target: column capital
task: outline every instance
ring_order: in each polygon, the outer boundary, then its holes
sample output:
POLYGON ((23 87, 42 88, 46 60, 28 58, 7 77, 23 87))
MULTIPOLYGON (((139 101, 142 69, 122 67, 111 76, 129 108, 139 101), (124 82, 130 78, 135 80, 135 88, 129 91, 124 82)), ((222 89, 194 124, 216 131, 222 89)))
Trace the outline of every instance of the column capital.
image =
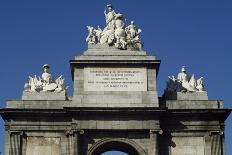
POLYGON ((9 131, 10 135, 15 134, 17 134, 21 136, 25 134, 24 131, 11 130, 9 131))
POLYGON ((71 128, 74 130, 78 128, 78 123, 74 122, 71 123, 71 128))
POLYGON ((210 136, 215 135, 224 135, 224 131, 218 130, 214 131, 210 131, 209 134, 210 136))
POLYGON ((161 129, 150 129, 150 134, 163 134, 163 130, 161 129))
POLYGON ((82 134, 80 135, 84 134, 84 130, 82 130, 70 129, 71 130, 66 130, 65 133, 66 136, 77 134, 82 134))

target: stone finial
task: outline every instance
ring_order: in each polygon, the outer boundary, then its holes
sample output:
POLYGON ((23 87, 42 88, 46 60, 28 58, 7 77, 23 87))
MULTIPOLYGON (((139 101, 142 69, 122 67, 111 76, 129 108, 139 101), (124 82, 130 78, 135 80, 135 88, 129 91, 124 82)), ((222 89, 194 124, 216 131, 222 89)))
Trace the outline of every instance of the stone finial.
POLYGON ((141 50, 142 48, 142 43, 140 39, 140 33, 142 32, 141 29, 138 29, 135 24, 133 20, 129 26, 125 26, 124 18, 122 14, 121 13, 117 13, 113 10, 113 6, 110 4, 108 4, 104 12, 106 22, 106 26, 103 30, 98 26, 97 30, 93 27, 89 26, 87 26, 89 33, 86 39, 89 45, 90 44, 107 44, 110 46, 114 46, 119 49, 126 50, 124 49, 141 50))
POLYGON ((65 87, 64 79, 62 75, 55 80, 54 80, 52 76, 49 72, 50 66, 48 64, 44 64, 46 65, 43 65, 43 71, 44 71, 41 76, 41 77, 35 75, 34 77, 29 76, 29 82, 25 84, 24 89, 25 92, 57 92, 66 91, 67 89, 66 85, 65 87))

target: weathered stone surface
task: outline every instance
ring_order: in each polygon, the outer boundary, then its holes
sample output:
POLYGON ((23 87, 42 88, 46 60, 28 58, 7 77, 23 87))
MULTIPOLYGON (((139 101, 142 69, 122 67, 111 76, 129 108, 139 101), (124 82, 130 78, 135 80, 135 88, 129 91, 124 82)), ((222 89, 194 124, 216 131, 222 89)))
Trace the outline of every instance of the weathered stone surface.
POLYGON ((153 94, 149 93, 136 92, 134 93, 138 95, 137 96, 132 93, 125 92, 125 94, 122 93, 124 92, 117 94, 113 94, 115 93, 109 94, 112 92, 104 92, 104 94, 100 94, 84 95, 77 95, 73 97, 75 97, 73 100, 73 106, 82 107, 156 107, 158 106, 158 102, 157 99, 158 97, 155 91, 153 94))
MULTIPOLYGON (((35 137, 60 138, 61 148, 62 154, 67 154, 69 148, 72 152, 73 147, 69 147, 70 142, 77 142, 77 139, 72 137, 72 132, 77 131, 81 133, 78 138, 81 142, 79 148, 83 155, 93 146, 105 138, 115 141, 118 139, 123 138, 124 142, 129 141, 137 146, 142 150, 148 154, 151 154, 155 152, 165 152, 173 141, 170 137, 199 137, 204 138, 205 135, 209 135, 208 131, 218 131, 220 134, 221 128, 220 121, 218 121, 211 116, 217 116, 218 120, 224 119, 223 113, 217 111, 217 109, 212 110, 208 113, 202 113, 210 110, 208 109, 199 111, 199 110, 184 111, 180 109, 174 110, 155 108, 104 108, 91 108, 93 107, 87 108, 68 107, 61 109, 48 109, 14 109, 9 112, 11 116, 11 121, 5 123, 7 129, 9 126, 11 131, 24 131, 21 133, 17 133, 17 137, 35 137), (149 136, 150 131, 151 129, 153 134, 149 136), (19 115, 13 115, 18 112, 19 115)), ((186 149, 189 148, 179 144, 178 139, 177 141, 178 147, 173 152, 180 150, 180 148, 186 149)), ((218 145, 222 145, 219 138, 217 139, 212 138, 212 142, 218 145)), ((195 148, 195 144, 190 143, 190 146, 195 148)), ((50 147, 46 147, 45 150, 50 149, 50 147)), ((22 101, 26 103, 31 101, 22 101)), ((34 101, 38 103, 43 101, 34 101)), ((107 149, 107 147, 103 147, 103 149, 107 149)), ((40 152, 41 147, 38 148, 40 152)), ((8 145, 6 147, 11 148, 8 145)))
POLYGON ((60 138, 41 137, 40 137, 27 137, 27 144, 26 151, 26 155, 61 155, 61 151, 60 146, 61 148, 60 139, 60 138))
MULTIPOLYGON (((39 92, 41 93, 24 92, 22 100, 16 101, 7 101, 6 108, 0 110, 0 114, 5 122, 5 155, 95 155, 99 155, 109 150, 119 150, 131 155, 210 155, 225 155, 224 132, 224 122, 232 110, 227 109, 223 109, 223 102, 216 100, 209 100, 206 92, 166 94, 158 99, 156 81, 160 63, 154 56, 150 56, 144 51, 135 51, 126 49, 122 51, 113 46, 98 44, 94 45, 90 44, 88 50, 82 55, 77 57, 70 61, 72 77, 74 85, 74 90, 73 97, 67 98, 63 92, 59 93, 39 92), (144 82, 140 85, 132 84, 127 84, 126 87, 114 87, 109 89, 101 84, 95 84, 98 82, 107 82, 108 75, 101 75, 101 78, 97 77, 97 73, 92 74, 90 70, 98 72, 113 72, 138 71, 138 74, 121 75, 116 78, 128 78, 128 82, 144 82)), ((89 34, 87 41, 90 42, 94 41, 89 34)), ((115 80, 113 82, 123 82, 123 79, 115 80)), ((133 26, 133 22, 128 29, 129 30, 133 26)), ((112 74, 108 77, 115 78, 112 74)))
POLYGON ((170 100, 208 100, 208 97, 207 92, 177 92, 173 93, 165 93, 164 95, 165 99, 170 100))
POLYGON ((193 101, 189 100, 167 100, 166 102, 166 106, 170 109, 222 109, 223 107, 223 103, 222 101, 214 100, 205 100, 207 101, 199 100, 191 100, 193 101))
POLYGON ((145 56, 147 55, 145 51, 139 51, 123 50, 123 51, 116 48, 112 46, 110 46, 106 44, 88 44, 88 50, 84 52, 84 55, 87 56, 95 55, 96 56, 145 56))
POLYGON ((135 91, 147 91, 147 72, 146 68, 111 68, 91 67, 87 67, 85 68, 84 69, 84 91, 135 91))
POLYGON ((22 100, 65 100, 67 99, 66 94, 66 92, 65 91, 57 92, 29 92, 23 91, 22 100))
POLYGON ((19 100, 17 101, 7 101, 6 106, 6 108, 10 108, 27 109, 63 109, 64 107, 68 107, 70 106, 72 102, 71 101, 55 100, 19 100))
MULTIPOLYGON (((113 143, 114 145, 110 147, 115 148, 115 150, 123 151, 127 153, 133 155, 137 155, 139 152, 139 155, 152 155, 152 150, 155 146, 151 146, 151 140, 150 138, 149 131, 124 131, 126 130, 119 132, 105 131, 107 132, 100 131, 96 132, 92 131, 88 132, 88 134, 82 136, 86 137, 82 141, 84 145, 82 145, 83 149, 81 153, 84 154, 91 153, 97 151, 94 149, 100 148, 101 145, 105 143, 105 144, 109 143, 107 144, 113 143), (102 134, 104 134, 104 137, 102 137, 102 134)), ((106 151, 106 147, 103 147, 101 151, 106 151)), ((152 143, 152 144, 156 144, 154 143, 152 143)))
POLYGON ((102 60, 113 60, 111 61, 118 60, 123 60, 132 61, 132 60, 136 61, 140 60, 141 61, 148 61, 148 60, 152 61, 157 60, 155 56, 146 55, 148 54, 144 51, 139 51, 125 50, 123 51, 118 49, 114 47, 111 47, 107 45, 102 44, 104 45, 98 44, 100 45, 89 45, 89 46, 88 50, 85 51, 83 55, 79 55, 75 57, 75 60, 80 60, 84 61, 93 60, 97 61, 102 60))
POLYGON ((12 134, 8 135, 6 149, 13 148, 9 144, 14 137, 23 138, 22 142, 15 141, 13 144, 21 144, 15 150, 19 152, 21 148, 25 153, 34 155, 33 151, 39 152, 46 155, 58 150, 57 144, 44 142, 51 138, 55 138, 59 139, 59 150, 56 154, 82 155, 89 153, 92 155, 100 154, 105 151, 110 147, 135 155, 139 152, 140 155, 167 154, 178 154, 202 155, 202 148, 208 155, 215 144, 218 150, 223 147, 224 143, 220 141, 220 135, 213 136, 209 133, 212 131, 222 132, 221 123, 227 115, 225 111, 221 112, 223 105, 222 101, 212 100, 208 100, 207 93, 200 96, 189 94, 181 94, 168 100, 164 97, 158 103, 158 98, 156 84, 156 78, 160 62, 153 57, 140 54, 134 56, 118 53, 115 49, 114 56, 105 54, 110 51, 104 51, 101 56, 96 56, 100 51, 94 53, 88 52, 83 56, 77 57, 72 63, 72 70, 74 85, 74 93, 72 100, 58 99, 52 100, 48 99, 44 100, 46 97, 31 100, 11 101, 7 101, 7 110, 13 109, 17 110, 9 113, 10 122, 5 122, 6 128, 10 128, 11 131, 17 131, 17 134, 12 134), (120 71, 124 69, 132 71, 136 68, 143 69, 140 76, 134 76, 141 81, 146 80, 146 89, 136 88, 127 89, 129 90, 113 89, 107 90, 99 86, 85 85, 92 77, 95 81, 104 81, 104 79, 97 79, 95 75, 89 74, 89 68, 99 68, 95 71, 113 70, 120 71), (37 138, 34 142, 29 138, 37 138), (29 143, 28 147, 22 145, 29 143), (45 145, 36 144, 41 142, 45 145), (101 143, 104 147, 99 147, 101 143), (217 116, 214 120, 213 116, 217 116))
POLYGON ((202 137, 174 137, 172 138, 173 144, 171 148, 171 154, 174 155, 205 155, 204 146, 204 138, 202 137))
POLYGON ((86 51, 84 55, 78 56, 73 60, 71 62, 72 72, 74 84, 73 106, 82 107, 129 107, 158 107, 158 98, 156 86, 156 78, 160 62, 159 60, 156 60, 154 56, 149 56, 139 51, 123 51, 123 54, 121 50, 110 47, 102 45, 97 45, 86 51), (124 73, 121 75, 116 77, 112 74, 102 72, 132 72, 134 71, 137 73, 129 74, 124 73), (113 78, 121 78, 121 80, 110 80, 113 78), (130 82, 126 84, 119 84, 119 82, 130 82), (112 81, 116 84, 111 84, 112 81), (103 82, 109 82, 106 84, 103 82), (95 53, 96 55, 92 54, 95 53))

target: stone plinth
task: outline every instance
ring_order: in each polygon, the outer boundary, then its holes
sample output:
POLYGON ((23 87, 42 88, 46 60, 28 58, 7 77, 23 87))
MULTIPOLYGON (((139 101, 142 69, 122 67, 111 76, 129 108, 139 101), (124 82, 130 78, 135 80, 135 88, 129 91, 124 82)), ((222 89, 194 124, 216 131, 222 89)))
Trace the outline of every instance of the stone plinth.
POLYGON ((207 92, 180 92, 170 93, 167 92, 164 94, 164 98, 167 100, 208 100, 208 97, 207 92))
POLYGON ((142 56, 142 55, 146 56, 146 52, 144 51, 134 51, 127 49, 129 50, 120 50, 117 48, 113 46, 110 46, 106 44, 88 44, 88 50, 84 52, 84 55, 106 55, 111 56, 122 55, 126 56, 130 55, 134 56, 138 55, 136 56, 142 56))
POLYGON ((166 100, 166 107, 169 109, 222 109, 223 107, 223 102, 218 100, 190 100, 192 101, 188 100, 166 100))
POLYGON ((70 107, 72 102, 68 100, 37 100, 14 100, 12 101, 7 101, 6 104, 6 108, 24 109, 63 109, 65 107, 70 107))
POLYGON ((160 60, 158 60, 153 56, 147 55, 145 51, 140 51, 120 50, 110 46, 106 45, 89 45, 89 49, 83 53, 85 54, 77 57, 76 55, 75 60, 71 60, 70 62, 72 70, 72 76, 74 83, 73 105, 80 107, 158 107, 158 98, 156 86, 156 79, 160 63, 160 60))
POLYGON ((24 91, 22 96, 22 100, 66 100, 67 96, 66 98, 66 93, 65 91, 57 92, 28 92, 24 91))

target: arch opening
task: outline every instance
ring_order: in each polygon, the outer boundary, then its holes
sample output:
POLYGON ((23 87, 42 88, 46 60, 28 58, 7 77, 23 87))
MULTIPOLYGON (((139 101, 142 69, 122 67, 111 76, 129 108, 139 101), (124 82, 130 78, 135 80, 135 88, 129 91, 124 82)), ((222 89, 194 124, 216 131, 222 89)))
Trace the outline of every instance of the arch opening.
MULTIPOLYGON (((106 153, 113 151, 117 151, 119 155, 145 155, 146 153, 135 143, 134 142, 127 139, 104 139, 97 142, 92 146, 88 152, 88 155, 111 155, 106 153), (122 153, 119 153, 120 152, 122 153)), ((113 155, 117 155, 118 154, 111 154, 113 155)))
POLYGON ((129 154, 119 151, 108 151, 101 154, 102 155, 127 155, 129 154))

